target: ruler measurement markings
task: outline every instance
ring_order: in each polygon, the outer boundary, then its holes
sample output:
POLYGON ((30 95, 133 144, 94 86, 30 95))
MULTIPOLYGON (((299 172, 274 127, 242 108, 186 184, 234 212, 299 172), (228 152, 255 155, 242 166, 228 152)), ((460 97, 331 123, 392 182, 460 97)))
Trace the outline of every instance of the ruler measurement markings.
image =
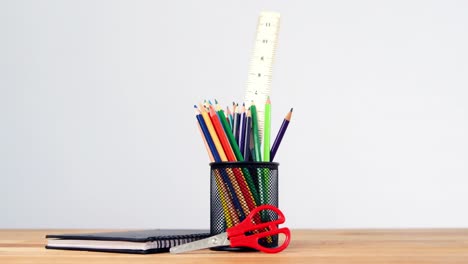
POLYGON ((270 12, 262 12, 258 20, 254 51, 251 58, 246 90, 245 99, 246 107, 250 106, 250 104, 253 100, 257 108, 259 124, 259 134, 261 138, 263 134, 264 118, 264 105, 268 97, 271 93, 271 86, 272 68, 274 61, 275 51, 277 43, 280 17, 278 13, 270 12))

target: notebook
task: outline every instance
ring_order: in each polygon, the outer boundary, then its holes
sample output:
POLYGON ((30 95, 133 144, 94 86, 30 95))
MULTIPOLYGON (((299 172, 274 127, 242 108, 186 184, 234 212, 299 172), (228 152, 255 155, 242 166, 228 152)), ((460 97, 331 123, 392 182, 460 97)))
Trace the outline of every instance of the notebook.
POLYGON ((70 234, 46 235, 47 241, 46 249, 53 249, 80 250, 89 251, 128 253, 143 254, 168 252, 170 247, 186 243, 205 238, 210 236, 209 230, 183 229, 151 229, 149 230, 121 231, 117 232, 94 233, 78 234, 70 234))

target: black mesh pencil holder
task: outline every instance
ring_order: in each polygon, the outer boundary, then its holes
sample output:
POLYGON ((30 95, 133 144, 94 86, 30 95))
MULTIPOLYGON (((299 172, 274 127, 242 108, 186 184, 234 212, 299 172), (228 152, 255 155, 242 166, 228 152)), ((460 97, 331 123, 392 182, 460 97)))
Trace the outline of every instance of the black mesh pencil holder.
MULTIPOLYGON (((215 235, 226 231, 226 229, 243 221, 248 214, 257 206, 267 204, 273 205, 278 207, 278 169, 279 163, 273 162, 214 162, 209 164, 211 168, 210 179, 211 192, 210 199, 211 204, 210 223, 210 227, 211 235, 215 235)), ((277 215, 269 211, 262 211, 255 219, 256 222, 263 222, 277 219, 277 215)), ((278 243, 278 235, 264 238, 259 241, 264 247, 277 247, 278 243)), ((249 251, 253 249, 243 248, 218 247, 212 249, 216 250, 249 251)))

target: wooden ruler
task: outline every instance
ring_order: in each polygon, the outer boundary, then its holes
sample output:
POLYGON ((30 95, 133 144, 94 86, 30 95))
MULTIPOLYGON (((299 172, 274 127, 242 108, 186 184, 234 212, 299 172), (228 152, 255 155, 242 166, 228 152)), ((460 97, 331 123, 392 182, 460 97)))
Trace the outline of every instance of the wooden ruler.
POLYGON ((280 14, 276 12, 261 12, 258 21, 256 35, 255 44, 250 64, 246 90, 244 100, 246 107, 249 107, 252 101, 256 105, 258 116, 260 140, 262 139, 264 127, 264 109, 267 98, 271 93, 271 84, 273 63, 274 63, 280 25, 280 14))

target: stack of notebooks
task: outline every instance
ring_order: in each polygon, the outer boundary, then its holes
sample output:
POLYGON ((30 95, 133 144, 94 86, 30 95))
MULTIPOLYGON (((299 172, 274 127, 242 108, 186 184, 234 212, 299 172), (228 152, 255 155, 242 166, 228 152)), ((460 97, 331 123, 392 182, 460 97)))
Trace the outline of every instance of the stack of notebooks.
POLYGON ((47 240, 46 249, 63 249, 123 253, 147 254, 151 253, 168 252, 171 247, 201 239, 208 237, 210 234, 208 230, 171 229, 154 229, 150 230, 143 230, 100 233, 72 234, 46 235, 47 240))

